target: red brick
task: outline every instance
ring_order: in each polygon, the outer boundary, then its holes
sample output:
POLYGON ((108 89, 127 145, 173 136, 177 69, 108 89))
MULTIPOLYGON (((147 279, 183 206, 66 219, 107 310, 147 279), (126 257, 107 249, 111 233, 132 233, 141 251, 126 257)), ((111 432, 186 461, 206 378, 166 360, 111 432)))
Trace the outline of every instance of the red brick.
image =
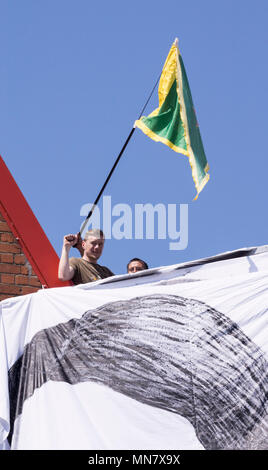
POLYGON ((14 262, 17 264, 25 264, 26 260, 26 258, 24 254, 18 254, 14 256, 14 262))
POLYGON ((15 239, 12 233, 4 232, 6 233, 1 233, 1 241, 4 242, 10 242, 14 243, 15 241, 15 239))
POLYGON ((38 278, 33 276, 17 275, 16 274, 15 282, 18 286, 19 285, 36 286, 40 288, 41 284, 38 278))
POLYGON ((13 261, 14 255, 12 254, 7 253, 3 254, 0 254, 0 262, 3 263, 13 263, 13 261))
POLYGON ((22 287, 13 285, 4 284, 0 284, 0 294, 9 294, 14 296, 15 295, 21 295, 21 291, 22 287))
POLYGON ((0 273, 12 273, 16 274, 20 273, 20 266, 12 264, 2 263, 0 263, 0 273))
POLYGON ((20 249, 19 245, 15 244, 5 243, 0 243, 0 252, 9 253, 20 253, 21 249, 20 249))
POLYGON ((8 284, 14 284, 15 280, 15 275, 13 274, 1 274, 1 283, 8 284))
POLYGON ((9 226, 8 225, 5 221, 0 221, 0 232, 9 232, 11 231, 9 226))
POLYGON ((32 281, 30 285, 35 286, 41 288, 42 286, 42 285, 39 279, 37 278, 39 277, 34 276, 33 278, 32 276, 32 281))
POLYGON ((17 285, 29 285, 29 276, 22 275, 18 274, 17 276, 16 274, 16 281, 15 281, 17 285))
POLYGON ((38 278, 38 277, 35 273, 31 266, 27 264, 26 264, 22 266, 21 265, 21 269, 20 273, 24 275, 33 276, 38 278))
POLYGON ((22 267, 21 265, 20 273, 24 275, 29 275, 29 267, 28 269, 27 265, 23 265, 22 267))
MULTIPOLYGON (((20 291, 20 295, 23 295, 33 293, 38 291, 39 289, 35 287, 23 286, 24 287, 19 287, 20 291)), ((41 289, 41 286, 40 287, 41 289)))

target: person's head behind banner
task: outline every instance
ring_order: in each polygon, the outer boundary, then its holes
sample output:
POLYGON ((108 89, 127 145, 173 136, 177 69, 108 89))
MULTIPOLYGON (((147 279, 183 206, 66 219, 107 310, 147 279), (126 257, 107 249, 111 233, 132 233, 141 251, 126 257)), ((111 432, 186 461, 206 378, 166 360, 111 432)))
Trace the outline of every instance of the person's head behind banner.
POLYGON ((148 269, 148 264, 144 261, 138 258, 132 258, 127 265, 127 272, 132 274, 143 270, 148 269))

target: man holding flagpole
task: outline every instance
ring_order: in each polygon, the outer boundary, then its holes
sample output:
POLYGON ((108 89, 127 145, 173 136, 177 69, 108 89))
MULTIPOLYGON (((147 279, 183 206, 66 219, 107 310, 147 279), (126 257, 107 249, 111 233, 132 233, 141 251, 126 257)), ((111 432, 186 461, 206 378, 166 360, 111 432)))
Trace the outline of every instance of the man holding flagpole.
POLYGON ((71 280, 76 285, 95 281, 99 279, 103 279, 114 275, 110 269, 104 266, 99 265, 97 262, 101 255, 104 247, 105 239, 103 232, 97 229, 93 229, 86 232, 85 236, 81 244, 79 238, 81 234, 74 234, 64 235, 62 252, 59 264, 58 275, 59 279, 63 281, 71 280), (78 248, 82 256, 81 258, 69 258, 70 248, 78 244, 78 248))
MULTIPOLYGON (((162 71, 160 78, 158 91, 159 107, 146 117, 142 114, 155 88, 154 87, 139 117, 136 121, 93 205, 81 228, 82 233, 112 175, 134 131, 137 127, 153 140, 165 144, 175 151, 188 157, 197 193, 195 200, 209 180, 209 168, 204 150, 187 76, 180 52, 177 38, 172 45, 162 71)), ((114 275, 109 269, 98 265, 97 261, 102 253, 104 242, 104 235, 100 230, 97 235, 91 231, 86 233, 86 237, 83 241, 82 246, 77 246, 82 256, 81 260, 73 257, 69 261, 69 252, 71 247, 77 245, 80 234, 65 236, 59 267, 59 279, 64 281, 71 280, 76 284, 89 282, 114 275)))

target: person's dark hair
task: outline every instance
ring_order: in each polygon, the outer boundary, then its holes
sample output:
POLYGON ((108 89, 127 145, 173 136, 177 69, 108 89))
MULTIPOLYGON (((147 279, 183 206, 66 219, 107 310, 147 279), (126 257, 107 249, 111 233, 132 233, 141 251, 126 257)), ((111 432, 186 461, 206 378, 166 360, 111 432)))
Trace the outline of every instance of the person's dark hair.
POLYGON ((145 261, 138 258, 134 258, 130 260, 127 265, 127 270, 128 272, 128 268, 131 263, 131 262, 136 261, 141 262, 143 264, 144 268, 145 269, 149 269, 148 266, 148 265, 145 261))

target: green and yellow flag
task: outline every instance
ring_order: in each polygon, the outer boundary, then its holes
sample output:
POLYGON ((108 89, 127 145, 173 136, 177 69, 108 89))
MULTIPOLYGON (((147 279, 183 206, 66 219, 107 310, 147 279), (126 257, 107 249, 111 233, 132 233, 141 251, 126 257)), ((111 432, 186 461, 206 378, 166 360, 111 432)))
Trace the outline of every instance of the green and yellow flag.
POLYGON ((193 178, 197 192, 195 200, 209 179, 208 169, 209 169, 205 154, 197 121, 190 89, 183 62, 178 47, 178 40, 176 39, 171 48, 163 68, 160 79, 158 92, 159 100, 159 107, 146 117, 142 117, 135 122, 135 126, 139 128, 148 136, 154 140, 167 145, 176 152, 181 153, 187 156, 191 165, 193 178))

